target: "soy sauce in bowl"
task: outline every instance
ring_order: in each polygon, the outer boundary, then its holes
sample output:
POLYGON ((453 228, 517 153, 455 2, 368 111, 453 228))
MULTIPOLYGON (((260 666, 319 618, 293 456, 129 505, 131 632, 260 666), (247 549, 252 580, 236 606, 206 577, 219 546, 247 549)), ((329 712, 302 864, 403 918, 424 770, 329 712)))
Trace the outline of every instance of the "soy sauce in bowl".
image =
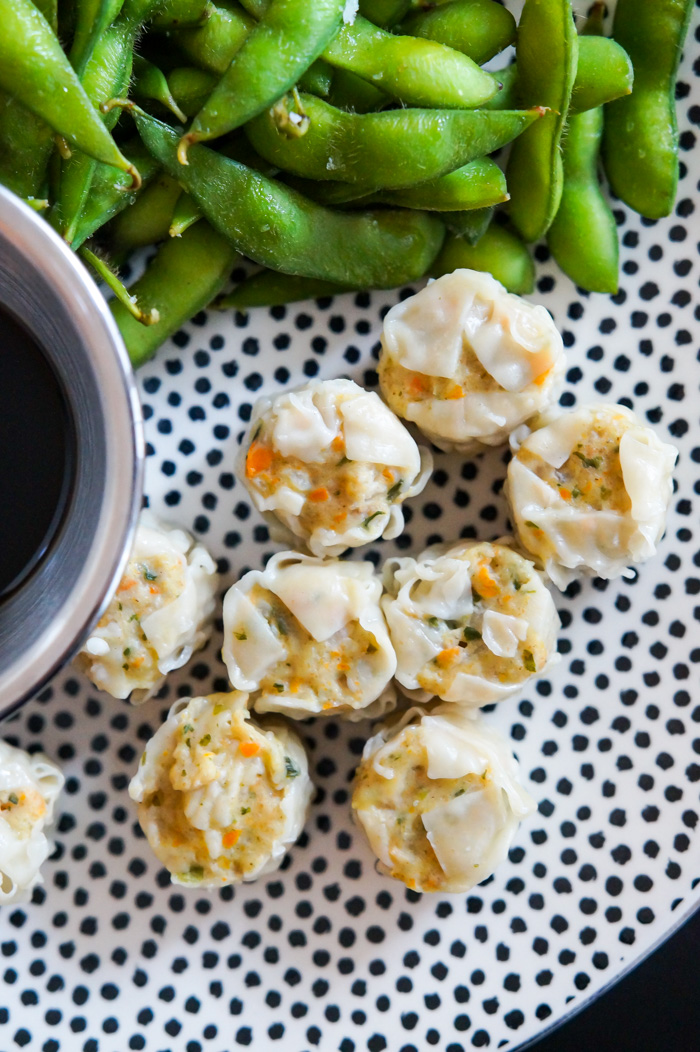
POLYGON ((60 382, 40 347, 20 323, 10 314, 0 308, 0 603, 21 585, 50 551, 51 543, 57 533, 69 497, 74 471, 74 450, 72 420, 60 382))

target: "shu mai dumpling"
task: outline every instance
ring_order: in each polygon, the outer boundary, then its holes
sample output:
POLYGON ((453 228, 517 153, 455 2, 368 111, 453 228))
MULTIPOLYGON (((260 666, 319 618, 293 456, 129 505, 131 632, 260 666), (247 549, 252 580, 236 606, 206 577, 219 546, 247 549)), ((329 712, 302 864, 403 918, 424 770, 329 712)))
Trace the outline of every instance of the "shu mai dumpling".
POLYGON ((271 527, 288 542, 302 541, 315 556, 340 555, 347 547, 356 547, 383 537, 389 539, 398 536, 403 528, 402 501, 422 491, 432 470, 432 457, 428 450, 418 446, 404 426, 374 392, 365 391, 349 379, 311 381, 294 391, 259 399, 254 406, 249 434, 244 443, 238 468, 257 509, 269 520, 274 515, 271 527))
POLYGON ((427 713, 414 707, 397 721, 391 719, 367 742, 355 777, 352 805, 354 816, 362 827, 379 862, 380 871, 399 880, 418 892, 465 892, 489 876, 505 858, 522 819, 535 810, 535 804, 518 781, 518 766, 506 740, 478 719, 451 706, 440 706, 427 713))
POLYGON ((664 531, 668 507, 673 492, 672 475, 678 449, 663 441, 628 408, 614 404, 591 404, 564 413, 545 415, 513 435, 514 456, 509 465, 505 491, 520 544, 536 559, 556 585, 563 588, 582 573, 610 579, 622 575, 630 564, 644 562, 653 555, 664 531))
POLYGON ((186 664, 194 651, 204 646, 211 632, 218 580, 217 567, 207 550, 183 529, 160 521, 149 511, 142 511, 130 558, 117 590, 106 611, 83 645, 75 660, 76 666, 99 688, 118 698, 129 698, 134 703, 145 701, 159 686, 167 673, 186 664))
POLYGON ((224 630, 223 656, 231 682, 238 689, 255 692, 253 704, 258 712, 277 711, 296 718, 321 715, 341 715, 354 720, 384 713, 395 704, 394 692, 389 687, 397 662, 380 606, 382 587, 371 562, 347 562, 334 559, 323 560, 291 551, 274 554, 263 571, 250 571, 226 593, 223 610, 224 630))
POLYGON ((424 289, 391 308, 384 321, 381 356, 378 368, 381 391, 389 406, 403 419, 413 422, 439 449, 469 453, 506 442, 511 431, 536 413, 551 405, 558 396, 565 365, 562 339, 546 309, 507 292, 491 275, 461 268, 428 284, 424 289))
POLYGON ((416 559, 396 558, 388 560, 384 569, 385 594, 382 604, 397 655, 396 679, 410 696, 423 702, 434 696, 464 705, 481 706, 498 701, 518 691, 529 679, 545 670, 555 655, 559 618, 551 595, 533 563, 504 543, 462 541, 429 549, 416 559))
POLYGON ((247 694, 233 693, 179 700, 170 710, 169 716, 146 746, 137 772, 129 787, 130 797, 138 803, 139 822, 154 853, 171 874, 174 884, 215 887, 249 881, 278 869, 288 848, 296 841, 302 831, 313 792, 305 751, 299 739, 283 721, 268 721, 263 725, 250 717, 247 694))
POLYGON ((53 848, 50 837, 56 802, 64 783, 64 778, 59 768, 43 753, 30 754, 0 739, 0 905, 26 898, 32 887, 43 880, 39 870, 53 848))

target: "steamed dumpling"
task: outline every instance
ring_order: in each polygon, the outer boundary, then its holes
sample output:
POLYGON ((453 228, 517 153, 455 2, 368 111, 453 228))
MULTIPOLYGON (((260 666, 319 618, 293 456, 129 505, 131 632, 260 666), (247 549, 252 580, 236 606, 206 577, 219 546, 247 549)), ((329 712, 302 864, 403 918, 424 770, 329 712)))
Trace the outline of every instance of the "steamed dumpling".
POLYGON ((146 746, 138 771, 129 786, 130 797, 138 803, 139 822, 153 851, 177 884, 213 887, 253 880, 278 868, 286 852, 301 834, 313 792, 305 751, 297 736, 282 721, 259 724, 250 718, 247 695, 236 692, 177 701, 166 720, 146 746))
POLYGON ((118 698, 130 697, 135 704, 144 701, 157 689, 166 673, 185 664, 194 651, 202 647, 210 635, 218 581, 215 563, 205 548, 183 529, 160 522, 149 511, 143 511, 139 520, 132 553, 116 593, 106 611, 85 642, 76 659, 76 665, 99 688, 118 698))
POLYGON ((463 541, 451 546, 441 545, 424 552, 418 559, 398 558, 388 560, 383 571, 386 591, 382 604, 398 659, 396 679, 411 697, 424 701, 433 696, 470 706, 482 706, 502 699, 518 691, 533 675, 543 673, 555 656, 559 618, 552 598, 534 564, 505 544, 463 541))
POLYGON ((555 584, 563 588, 582 573, 610 579, 622 575, 630 563, 641 563, 652 557, 665 528, 667 511, 673 490, 672 475, 678 449, 662 440, 631 411, 620 405, 594 404, 556 415, 544 416, 512 437, 517 452, 509 465, 505 490, 520 543, 540 564, 555 584))
POLYGON ((54 808, 65 780, 58 767, 42 753, 29 754, 0 739, 0 905, 24 898, 33 886, 43 881, 39 870, 53 848, 49 837, 54 818, 54 808))
POLYGON ((521 820, 536 809, 533 801, 518 782, 518 766, 507 742, 498 733, 451 706, 441 706, 426 714, 415 708, 408 711, 398 723, 389 723, 367 742, 356 774, 352 802, 353 811, 379 861, 379 870, 420 892, 465 892, 492 874, 506 856, 521 820))
POLYGON ((428 284, 424 289, 391 308, 384 321, 381 358, 378 369, 382 394, 391 408, 401 417, 416 424, 429 439, 445 451, 471 452, 504 443, 514 428, 555 401, 563 378, 565 360, 562 339, 546 309, 507 292, 491 275, 461 268, 428 284))
POLYGON ((396 668, 396 658, 380 607, 381 583, 371 563, 326 560, 284 551, 271 557, 264 571, 250 571, 225 595, 223 612, 224 626, 223 656, 231 682, 238 689, 256 692, 253 705, 258 712, 277 711, 296 718, 320 715, 342 715, 357 719, 380 714, 395 704, 394 692, 387 689, 396 668))
POLYGON ((313 382, 274 398, 262 397, 254 406, 250 431, 243 446, 239 469, 255 505, 266 517, 277 516, 277 534, 280 522, 286 529, 284 540, 300 539, 314 555, 340 555, 347 547, 357 547, 382 537, 395 538, 403 529, 401 502, 423 490, 432 469, 432 458, 428 450, 418 447, 407 430, 374 392, 367 392, 350 380, 340 379, 313 382))

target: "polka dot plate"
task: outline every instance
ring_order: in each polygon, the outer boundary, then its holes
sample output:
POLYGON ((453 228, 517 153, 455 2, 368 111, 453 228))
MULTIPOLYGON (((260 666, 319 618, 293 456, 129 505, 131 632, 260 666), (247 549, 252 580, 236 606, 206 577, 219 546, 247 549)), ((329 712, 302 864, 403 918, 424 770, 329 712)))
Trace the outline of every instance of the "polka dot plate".
MULTIPOLYGON (((603 398, 631 406, 681 449, 668 530, 657 557, 628 580, 584 582, 557 596, 562 622, 559 665, 518 698, 504 702, 487 717, 510 738, 539 811, 523 824, 507 860, 490 880, 464 896, 421 896, 375 873, 372 856, 349 818, 349 783, 368 728, 328 720, 302 725, 318 792, 306 831, 278 873, 253 884, 210 894, 173 887, 140 834, 126 789, 141 750, 175 697, 226 689, 220 634, 167 684, 165 694, 136 709, 101 695, 68 669, 2 729, 9 739, 31 749, 41 746, 62 761, 67 778, 53 854, 30 904, 0 910, 0 1048, 72 1052, 232 1052, 235 1048, 391 1052, 461 1052, 472 1047, 521 1048, 616 980, 699 905, 700 703, 698 692, 700 425, 698 414, 700 307, 696 214, 700 168, 695 129, 700 122, 700 32, 694 20, 677 90, 681 138, 681 177, 675 215, 649 223, 616 204, 622 247, 622 286, 615 297, 581 294, 538 247, 537 299, 551 310, 563 334, 570 361, 562 405, 603 398)), ((274 546, 233 473, 233 458, 256 396, 320 377, 347 375, 373 389, 381 319, 397 295, 375 292, 238 315, 200 314, 140 372, 148 442, 147 494, 155 511, 192 529, 218 558, 226 587, 247 568, 259 566, 274 546)), ((456 536, 490 538, 504 532, 503 452, 497 451, 471 461, 439 453, 429 488, 410 503, 405 534, 368 552, 374 560, 456 536)))

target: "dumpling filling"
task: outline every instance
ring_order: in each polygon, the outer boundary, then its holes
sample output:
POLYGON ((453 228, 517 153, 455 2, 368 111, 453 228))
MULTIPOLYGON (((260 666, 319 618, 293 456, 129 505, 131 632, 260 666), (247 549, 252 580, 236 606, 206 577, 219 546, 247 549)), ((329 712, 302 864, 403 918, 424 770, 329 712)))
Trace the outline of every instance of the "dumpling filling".
POLYGON ((25 898, 32 887, 43 880, 39 869, 52 850, 49 834, 54 820, 54 808, 65 780, 58 767, 42 753, 29 754, 0 739, 0 905, 25 898))
POLYGON ((413 296, 394 306, 385 317, 379 373, 381 391, 389 406, 403 419, 414 422, 440 449, 465 453, 504 443, 514 428, 555 401, 563 378, 565 363, 562 340, 547 310, 509 293, 490 275, 463 269, 437 279, 413 296))
POLYGON ((287 849, 295 842, 302 830, 313 791, 305 752, 298 738, 282 722, 260 725, 251 719, 247 707, 247 695, 236 692, 182 700, 174 705, 168 718, 145 748, 139 768, 128 789, 138 806, 139 821, 152 849, 177 884, 213 887, 253 880, 278 868, 287 849))
POLYGON ((293 717, 341 714, 355 719, 383 713, 395 704, 395 695, 389 687, 397 662, 380 606, 381 586, 371 564, 323 560, 286 551, 270 558, 264 571, 251 571, 229 590, 224 601, 224 638, 223 655, 232 684, 239 689, 255 692, 253 704, 257 712, 277 711, 293 717))
POLYGON ((99 688, 118 698, 130 697, 133 703, 144 701, 157 689, 166 673, 185 664, 193 652, 204 645, 210 634, 218 579, 215 563, 207 551, 184 530, 161 523, 149 512, 142 512, 130 560, 110 605, 84 644, 76 659, 76 665, 99 688))
POLYGON ((535 809, 534 803, 518 782, 518 766, 505 740, 473 718, 442 706, 427 714, 412 708, 396 725, 387 724, 368 741, 355 777, 352 807, 379 862, 379 870, 420 892, 464 892, 488 877, 505 858, 521 820, 535 809))
POLYGON ((374 392, 367 392, 350 380, 316 381, 274 398, 262 398, 255 404, 249 436, 243 447, 239 471, 259 512, 276 517, 286 530, 285 539, 300 538, 314 555, 338 555, 347 548, 371 542, 381 536, 392 539, 404 528, 400 503, 423 490, 432 469, 432 458, 427 450, 418 447, 408 432, 374 392))
POLYGON ((504 544, 461 542, 453 546, 440 546, 426 551, 416 560, 409 558, 388 560, 383 574, 387 592, 382 601, 398 663, 396 677, 406 692, 421 701, 437 695, 441 700, 476 706, 486 705, 511 695, 532 677, 543 672, 554 658, 559 620, 552 598, 534 564, 504 544))
POLYGON ((515 455, 509 466, 506 490, 519 540, 561 589, 583 573, 610 579, 622 575, 630 563, 643 562, 652 556, 665 528, 667 511, 672 493, 672 473, 678 453, 675 447, 662 441, 630 411, 621 405, 589 405, 562 415, 543 416, 514 436, 515 455))

